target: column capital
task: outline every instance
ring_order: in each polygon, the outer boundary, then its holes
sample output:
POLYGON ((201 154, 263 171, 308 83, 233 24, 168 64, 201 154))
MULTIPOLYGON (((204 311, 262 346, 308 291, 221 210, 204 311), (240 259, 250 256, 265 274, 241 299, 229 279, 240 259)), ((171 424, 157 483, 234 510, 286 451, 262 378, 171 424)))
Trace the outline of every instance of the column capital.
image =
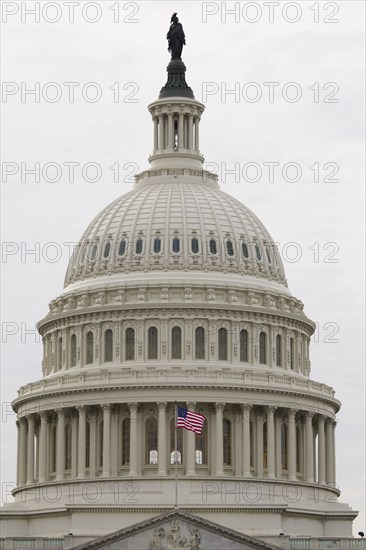
POLYGON ((196 405, 196 402, 186 402, 187 408, 192 409, 194 410, 196 405))
POLYGON ((31 414, 27 414, 26 417, 28 424, 30 423, 34 423, 35 421, 35 414, 33 413, 29 413, 31 414))
POLYGON ((215 403, 215 408, 216 412, 223 412, 223 411, 225 407, 225 403, 220 402, 216 402, 218 403, 215 403))
POLYGON ((112 408, 112 405, 110 404, 102 404, 101 407, 103 411, 103 413, 108 412, 110 412, 112 408))
POLYGON ((130 414, 136 414, 138 410, 139 406, 139 403, 135 402, 131 402, 127 404, 130 412, 130 414))
POLYGON ((314 412, 310 411, 305 411, 304 414, 306 420, 308 420, 312 421, 312 420, 314 416, 314 412))
POLYGON ((158 402, 157 405, 159 410, 165 410, 168 404, 167 402, 158 402))
POLYGON ((55 409, 56 414, 58 418, 65 417, 66 415, 66 409, 64 408, 59 408, 55 409))
POLYGON ((276 412, 277 408, 278 407, 273 405, 269 405, 265 407, 265 409, 267 413, 271 413, 274 414, 276 412))
POLYGON ((319 414, 318 417, 318 424, 320 423, 324 424, 327 418, 325 415, 323 415, 319 414))
POLYGON ((19 420, 20 424, 24 426, 27 425, 27 420, 26 416, 22 416, 19 420))
POLYGON ((253 406, 250 404, 240 404, 240 408, 242 413, 242 417, 243 419, 250 420, 251 411, 253 406))
POLYGON ((335 421, 335 419, 330 417, 325 417, 325 424, 327 424, 329 425, 330 423, 332 426, 335 421))
POLYGON ((44 420, 48 420, 48 411, 41 411, 39 414, 39 415, 41 419, 41 421, 44 420))
POLYGON ((288 408, 290 409, 287 409, 287 417, 289 422, 295 422, 295 418, 297 410, 292 408, 288 408))

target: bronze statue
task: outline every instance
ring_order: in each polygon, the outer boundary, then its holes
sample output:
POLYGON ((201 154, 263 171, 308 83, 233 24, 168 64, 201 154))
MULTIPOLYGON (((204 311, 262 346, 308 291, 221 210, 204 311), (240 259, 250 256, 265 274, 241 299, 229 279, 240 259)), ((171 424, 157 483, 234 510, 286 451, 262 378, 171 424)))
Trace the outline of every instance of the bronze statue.
POLYGON ((182 50, 184 45, 186 44, 185 40, 185 36, 182 25, 179 21, 176 13, 174 13, 171 18, 171 24, 169 30, 167 34, 168 46, 168 50, 171 54, 171 59, 181 59, 182 50))

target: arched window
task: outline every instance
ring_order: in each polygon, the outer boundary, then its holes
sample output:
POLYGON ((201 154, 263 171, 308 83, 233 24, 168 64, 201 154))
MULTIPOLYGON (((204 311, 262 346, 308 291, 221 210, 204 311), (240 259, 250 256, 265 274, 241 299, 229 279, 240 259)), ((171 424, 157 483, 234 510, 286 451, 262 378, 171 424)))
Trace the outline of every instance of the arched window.
POLYGON ((172 359, 181 359, 182 355, 182 341, 181 343, 182 338, 181 334, 182 332, 180 327, 173 327, 172 332, 172 359))
POLYGON ((296 425, 296 470, 299 474, 301 471, 301 434, 300 427, 296 425))
POLYGON ((234 254, 234 249, 232 241, 228 240, 226 243, 227 250, 227 254, 230 256, 233 256, 234 254))
POLYGON ((231 443, 232 445, 231 436, 231 422, 227 419, 223 418, 223 457, 224 465, 230 466, 231 464, 232 457, 231 456, 231 443))
POLYGON ((294 339, 292 338, 290 338, 290 367, 293 371, 294 367, 294 339))
POLYGON ((105 331, 104 338, 104 343, 105 347, 104 352, 104 358, 105 362, 108 362, 113 361, 113 330, 109 329, 105 331))
POLYGON ((192 253, 197 254, 199 251, 199 242, 197 238, 192 238, 191 243, 191 249, 192 253))
POLYGON ((170 421, 170 464, 182 464, 183 460, 183 429, 177 429, 177 450, 175 447, 175 426, 176 422, 174 416, 170 421))
POLYGON ((195 331, 195 359, 205 359, 205 329, 202 327, 197 327, 195 331))
POLYGON ((103 441, 104 425, 102 420, 98 425, 98 432, 99 436, 98 447, 98 467, 102 468, 103 464, 103 441))
POLYGON ((227 360, 227 330, 224 328, 220 328, 218 334, 218 356, 219 360, 227 360))
POLYGON ((267 348, 266 339, 266 334, 263 332, 260 333, 259 344, 259 361, 262 365, 267 363, 267 351, 266 346, 267 348))
POLYGON ((180 249, 180 239, 178 238, 174 238, 172 242, 172 249, 173 253, 179 253, 180 249))
POLYGON ((216 255, 217 253, 217 245, 216 240, 212 239, 211 239, 209 243, 209 247, 210 251, 211 254, 216 255))
POLYGON ((277 335, 276 338, 276 366, 282 366, 282 339, 281 335, 277 335))
POLYGON ((151 416, 146 421, 145 427, 146 443, 146 447, 145 464, 158 464, 158 422, 156 418, 151 416))
POLYGON ((130 419, 131 418, 127 417, 123 419, 122 424, 122 434, 121 438, 122 446, 121 453, 122 465, 129 465, 130 463, 130 419))
POLYGON ((248 334, 247 330, 244 329, 240 331, 240 361, 243 362, 248 362, 248 334))
POLYGON ((118 249, 118 254, 119 256, 123 256, 125 254, 126 250, 126 240, 121 240, 123 241, 120 241, 118 249))
POLYGON ((86 363, 88 364, 93 363, 94 349, 94 336, 92 332, 88 331, 86 335, 86 363))
POLYGON ((261 252, 259 247, 256 243, 255 245, 255 249, 256 255, 257 260, 260 261, 262 259, 261 254, 261 252))
POLYGON ((156 327, 150 327, 148 331, 148 359, 158 359, 158 331, 156 327))
POLYGON ((154 240, 154 245, 153 250, 155 254, 156 254, 160 253, 161 249, 161 239, 158 237, 157 236, 154 240))
POLYGON ((106 242, 104 247, 103 256, 105 259, 109 257, 111 248, 111 244, 108 240, 108 242, 106 242))
POLYGON ((98 248, 96 244, 94 244, 91 249, 90 252, 90 260, 94 261, 96 259, 97 251, 98 248))
POLYGON ((62 369, 62 365, 63 347, 63 340, 61 336, 58 340, 58 370, 60 370, 62 369))
POLYGON ((77 350, 77 339, 75 334, 72 334, 71 336, 70 345, 71 349, 70 358, 70 366, 72 367, 76 366, 77 350))
POLYGON ((86 421, 85 443, 85 467, 88 468, 90 467, 90 425, 88 421, 86 421))
POLYGON ((247 244, 244 242, 242 242, 242 253, 244 257, 245 258, 249 258, 249 252, 247 244))
POLYGON ((268 436, 267 427, 267 422, 264 422, 263 427, 263 468, 267 468, 267 462, 268 444, 267 440, 268 436))
POLYGON ((250 421, 250 467, 253 468, 254 468, 254 425, 253 421, 250 421))
POLYGON ((287 427, 285 423, 282 423, 281 428, 281 460, 282 470, 287 470, 287 427))
POLYGON ((135 356, 135 332, 133 328, 127 328, 125 332, 125 359, 128 360, 134 360, 135 356))
POLYGON ((195 460, 196 464, 207 465, 208 463, 208 429, 207 424, 202 431, 200 435, 198 434, 195 435, 196 450, 195 455, 195 460))
POLYGON ((65 469, 70 471, 71 467, 72 447, 72 426, 70 422, 68 422, 65 428, 65 469))
POLYGON ((142 239, 138 239, 135 244, 135 253, 139 255, 142 254, 143 244, 143 243, 142 239))

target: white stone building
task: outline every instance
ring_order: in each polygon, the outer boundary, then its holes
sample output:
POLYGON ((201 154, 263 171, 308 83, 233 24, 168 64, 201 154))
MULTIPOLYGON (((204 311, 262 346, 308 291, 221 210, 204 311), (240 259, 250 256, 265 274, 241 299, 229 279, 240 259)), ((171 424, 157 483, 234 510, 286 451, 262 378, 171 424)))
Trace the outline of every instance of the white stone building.
MULTIPOLYGON (((268 231, 249 209, 220 189, 217 176, 204 170, 199 139, 199 129, 204 108, 185 82, 185 68, 181 60, 172 60, 168 67, 168 81, 157 100, 148 106, 153 122, 153 152, 149 158, 150 168, 137 175, 134 189, 103 209, 88 226, 67 269, 64 291, 51 302, 49 313, 38 324, 43 343, 42 379, 23 386, 13 403, 18 428, 17 488, 13 491, 15 502, 0 511, 1 545, 12 548, 14 536, 38 542, 38 547, 61 546, 65 535, 65 547, 104 536, 104 548, 109 548, 109 534, 122 528, 121 538, 147 533, 146 548, 174 548, 163 525, 169 524, 170 532, 189 532, 179 547, 210 548, 208 532, 222 539, 223 548, 269 547, 262 543, 250 541, 248 535, 290 547, 311 547, 331 537, 348 549, 355 512, 337 500, 340 494, 336 481, 335 426, 340 405, 331 387, 310 378, 309 343, 315 324, 304 315, 302 302, 290 293, 279 254, 268 231), (178 463, 175 467, 175 403, 204 414, 207 420, 201 437, 185 430, 178 430, 178 463), (174 514, 177 487, 179 510, 174 514)), ((131 538, 124 548, 138 548, 131 538)))

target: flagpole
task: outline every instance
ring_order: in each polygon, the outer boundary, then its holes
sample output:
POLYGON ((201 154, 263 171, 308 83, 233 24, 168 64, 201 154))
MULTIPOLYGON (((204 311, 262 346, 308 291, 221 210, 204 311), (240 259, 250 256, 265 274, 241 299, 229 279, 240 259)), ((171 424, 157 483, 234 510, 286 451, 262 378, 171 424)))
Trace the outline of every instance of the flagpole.
POLYGON ((175 447, 174 445, 175 450, 174 454, 175 462, 175 507, 177 510, 178 506, 178 470, 177 468, 178 464, 177 460, 178 456, 178 452, 177 445, 178 447, 177 440, 177 402, 175 402, 175 447))

